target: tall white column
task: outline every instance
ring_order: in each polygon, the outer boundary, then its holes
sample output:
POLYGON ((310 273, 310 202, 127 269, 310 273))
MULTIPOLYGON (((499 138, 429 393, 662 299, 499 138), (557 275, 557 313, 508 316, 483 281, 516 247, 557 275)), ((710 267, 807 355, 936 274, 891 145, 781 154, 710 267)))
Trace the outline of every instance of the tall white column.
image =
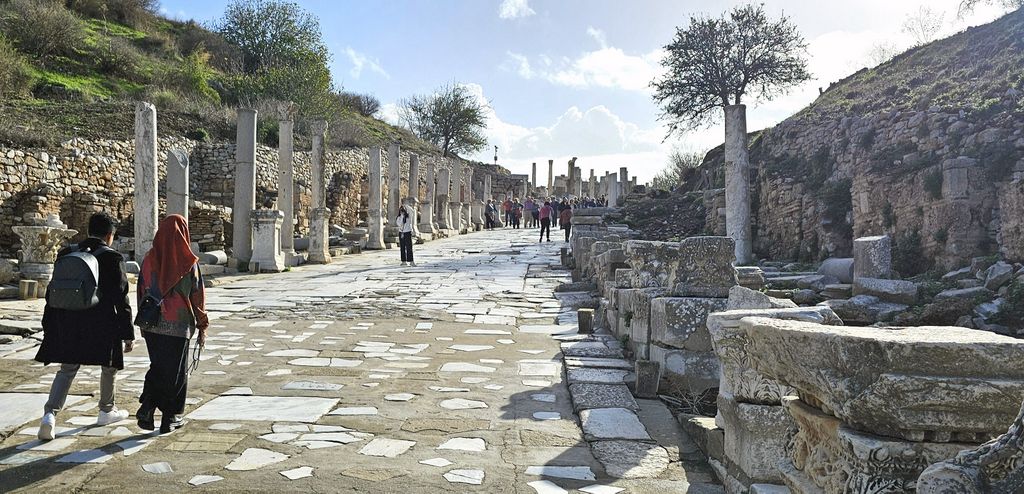
POLYGON ((388 186, 387 223, 391 225, 399 213, 401 202, 400 186, 401 180, 400 151, 400 145, 396 142, 392 142, 388 148, 388 186))
POLYGON ((610 173, 608 176, 609 181, 608 186, 608 205, 611 207, 617 207, 617 203, 619 196, 619 190, 618 175, 614 173, 610 173))
POLYGON ((437 193, 437 208, 439 215, 439 228, 446 230, 453 229, 450 204, 451 200, 453 187, 451 185, 451 171, 445 167, 438 170, 437 193))
POLYGON ((548 173, 547 184, 548 194, 552 194, 554 182, 554 160, 548 160, 548 173))
POLYGON ((311 182, 313 205, 311 217, 308 259, 309 263, 326 264, 332 261, 329 248, 329 238, 330 210, 326 208, 326 189, 325 166, 327 121, 317 120, 311 124, 312 138, 311 163, 311 182))
POLYGON ((419 228, 422 233, 434 234, 438 228, 436 223, 435 216, 436 193, 437 187, 435 181, 435 163, 428 163, 426 169, 426 195, 422 204, 422 212, 420 220, 419 228))
POLYGON ((537 163, 533 161, 532 165, 531 176, 531 187, 535 189, 538 188, 537 175, 537 163))
POLYGON ((725 163, 726 227, 727 235, 735 240, 736 265, 744 265, 752 262, 751 226, 750 222, 749 171, 746 124, 745 105, 733 105, 725 107, 725 163))
POLYGON ((378 146, 369 149, 369 160, 368 175, 369 187, 368 210, 368 224, 369 236, 365 249, 377 250, 385 248, 383 234, 384 223, 383 219, 382 188, 383 173, 382 166, 382 151, 378 146))
POLYGON ((630 184, 627 167, 621 167, 619 173, 620 192, 620 196, 624 197, 630 193, 630 184))
POLYGON ((188 222, 189 214, 189 159, 185 151, 176 148, 168 151, 166 180, 167 214, 177 214, 183 216, 188 222))
POLYGON ((238 265, 247 265, 252 255, 252 238, 253 230, 251 220, 251 211, 255 209, 256 173, 255 161, 256 145, 257 110, 244 108, 238 110, 236 128, 235 187, 232 215, 233 231, 233 238, 232 257, 237 261, 238 265))
POLYGON ((489 173, 484 176, 483 193, 483 197, 485 202, 493 199, 492 188, 492 177, 489 173))
POLYGON ((140 102, 136 104, 135 119, 134 203, 135 258, 138 262, 142 261, 145 255, 151 248, 158 220, 157 165, 157 112, 155 106, 146 102, 140 102))
POLYGON ((420 207, 419 194, 420 187, 419 172, 419 160, 417 154, 411 154, 410 159, 408 192, 405 204, 409 210, 412 221, 412 232, 414 237, 421 237, 421 232, 419 226, 418 215, 420 207))
POLYGON ((293 161, 294 143, 294 123, 293 119, 294 105, 290 103, 282 103, 277 106, 277 113, 279 128, 279 149, 278 208, 283 212, 283 217, 280 234, 282 251, 288 256, 294 255, 294 165, 293 161))

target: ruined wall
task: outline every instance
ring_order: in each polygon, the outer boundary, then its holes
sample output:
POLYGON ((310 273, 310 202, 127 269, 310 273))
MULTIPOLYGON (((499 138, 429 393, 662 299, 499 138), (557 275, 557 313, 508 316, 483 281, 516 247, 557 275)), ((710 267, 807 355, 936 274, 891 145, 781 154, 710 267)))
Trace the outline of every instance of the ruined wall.
MULTIPOLYGON (((69 227, 80 231, 78 238, 84 236, 89 215, 98 211, 107 211, 120 221, 119 233, 131 236, 133 220, 134 141, 90 140, 77 138, 64 142, 58 150, 32 151, 0 147, 0 257, 15 257, 19 241, 10 228, 57 213, 69 227)), ((165 136, 158 141, 160 213, 165 211, 165 182, 167 151, 172 148, 184 149, 190 156, 190 199, 194 202, 190 210, 193 241, 199 242, 202 250, 222 249, 231 245, 230 227, 234 190, 234 143, 211 143, 165 136)), ((332 210, 331 223, 349 229, 366 220, 369 152, 365 147, 328 151, 326 158, 327 206, 332 210)), ((308 231, 312 197, 309 150, 296 150, 294 154, 296 233, 303 234, 308 231)), ((257 205, 273 204, 278 198, 278 151, 260 144, 257 148, 257 205)), ((473 168, 473 197, 482 197, 484 174, 494 174, 493 189, 497 194, 509 170, 492 165, 470 164, 473 168)), ((428 164, 451 168, 456 160, 432 156, 420 156, 420 200, 426 197, 426 168, 428 164)), ((401 154, 402 172, 402 197, 408 196, 409 153, 404 150, 401 154)), ((385 184, 388 157, 385 147, 383 154, 385 184)), ((383 201, 387 202, 386 184, 383 201)))

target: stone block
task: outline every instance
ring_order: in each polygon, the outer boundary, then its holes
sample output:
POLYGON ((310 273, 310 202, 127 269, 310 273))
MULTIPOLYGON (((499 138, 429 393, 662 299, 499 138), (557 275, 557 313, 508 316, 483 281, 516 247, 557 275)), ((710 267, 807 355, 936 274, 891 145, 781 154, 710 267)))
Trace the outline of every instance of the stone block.
POLYGON ((892 276, 892 253, 890 237, 884 236, 863 237, 854 240, 853 244, 854 256, 854 280, 861 277, 886 279, 892 276))
POLYGON ((763 270, 759 267, 753 266, 741 266, 736 267, 738 283, 742 286, 754 290, 759 290, 765 287, 766 281, 763 270))
POLYGON ((594 332, 594 309, 577 309, 578 329, 578 333, 583 334, 590 334, 594 332))
POLYGON ((654 344, 650 344, 650 360, 660 363, 663 369, 663 376, 669 381, 679 386, 693 394, 699 394, 709 389, 718 387, 720 370, 718 359, 713 352, 706 352, 669 348, 654 344))
POLYGON ((730 289, 725 310, 756 309, 787 308, 793 308, 798 306, 791 300, 771 297, 764 293, 746 288, 742 286, 735 286, 730 289))
POLYGON ((750 485, 749 494, 791 494, 792 491, 787 487, 783 485, 760 483, 750 485))
POLYGON ((706 324, 707 317, 711 313, 726 310, 727 299, 717 298, 671 297, 654 299, 651 306, 651 341, 666 347, 671 347, 696 351, 711 351, 712 347, 706 324))
POLYGON ((954 327, 908 327, 895 330, 886 328, 830 326, 820 324, 749 316, 741 320, 738 331, 746 340, 746 353, 752 368, 797 389, 802 399, 859 430, 913 441, 962 442, 980 442, 1000 434, 1016 416, 1024 397, 1024 361, 1019 357, 1024 350, 1024 341, 992 333, 954 327))
POLYGON ((215 265, 201 264, 199 267, 200 271, 203 276, 216 275, 225 273, 226 269, 226 266, 219 265, 215 265))
POLYGON ((983 299, 990 299, 994 297, 995 293, 982 286, 977 287, 945 290, 936 295, 934 299, 935 301, 939 301, 951 299, 964 299, 968 300, 983 299))
POLYGON ((628 268, 619 268, 614 271, 614 286, 620 288, 632 288, 631 282, 631 270, 628 268))
POLYGON ((767 376, 751 367, 748 346, 749 341, 740 324, 743 317, 760 316, 791 320, 807 321, 825 324, 843 324, 837 315, 828 307, 804 307, 796 308, 747 310, 736 310, 714 313, 708 317, 707 327, 712 338, 714 349, 721 363, 722 372, 719 392, 732 394, 738 402, 769 405, 780 405, 782 397, 795 393, 794 389, 775 379, 767 376))
POLYGON ((854 277, 854 268, 855 262, 854 258, 829 258, 824 261, 816 272, 821 275, 826 275, 834 277, 838 279, 838 283, 848 284, 853 283, 854 277))
POLYGON ((896 315, 906 310, 909 306, 882 301, 877 297, 869 295, 857 295, 849 299, 843 300, 829 300, 821 303, 830 308, 844 321, 851 324, 871 325, 880 322, 892 321, 896 315))
POLYGON ((839 279, 833 276, 829 275, 816 274, 803 277, 797 280, 796 284, 797 288, 814 290, 816 292, 823 290, 827 285, 840 283, 839 279))
POLYGON ((910 281, 900 280, 879 279, 875 278, 860 277, 853 283, 853 295, 868 295, 876 297, 885 302, 888 302, 905 305, 913 305, 917 303, 918 299, 918 284, 910 281))
POLYGON ((784 406, 797 425, 797 431, 792 440, 791 456, 780 462, 780 469, 788 486, 795 492, 912 492, 917 479, 928 464, 953 456, 959 451, 972 447, 972 444, 906 441, 855 431, 840 420, 817 409, 794 397, 784 399, 784 406))
POLYGON ((678 257, 678 250, 665 242, 657 242, 632 240, 624 243, 624 251, 627 265, 631 267, 631 287, 638 288, 669 287, 669 274, 678 257))
POLYGON ((694 442, 701 451, 710 459, 721 461, 725 459, 724 444, 724 430, 718 427, 714 418, 680 413, 678 417, 680 425, 684 431, 694 442))
POLYGON ((569 385, 574 408, 577 412, 581 410, 599 408, 622 408, 637 411, 639 407, 628 388, 623 384, 578 383, 569 385))
POLYGON ((37 298, 37 290, 38 282, 35 280, 20 280, 18 287, 20 300, 28 300, 37 298))
POLYGON ((1015 270, 1013 266, 1005 262, 1001 261, 989 267, 985 274, 984 286, 989 290, 994 291, 998 291, 1001 286, 1008 282, 1013 278, 1015 270))
POLYGON ((784 407, 780 405, 759 405, 736 402, 730 394, 720 394, 717 400, 719 413, 723 420, 723 428, 725 432, 724 445, 725 453, 731 463, 737 466, 752 482, 771 483, 781 483, 783 479, 777 467, 778 463, 786 457, 786 443, 796 425, 784 407))
POLYGON ((635 384, 634 388, 636 396, 643 398, 655 398, 659 390, 662 373, 662 368, 659 362, 647 360, 637 360, 635 363, 635 384))
POLYGON ((689 237, 680 242, 679 247, 678 264, 668 280, 675 296, 688 297, 727 297, 731 287, 738 284, 737 273, 734 267, 736 244, 731 237, 689 237))

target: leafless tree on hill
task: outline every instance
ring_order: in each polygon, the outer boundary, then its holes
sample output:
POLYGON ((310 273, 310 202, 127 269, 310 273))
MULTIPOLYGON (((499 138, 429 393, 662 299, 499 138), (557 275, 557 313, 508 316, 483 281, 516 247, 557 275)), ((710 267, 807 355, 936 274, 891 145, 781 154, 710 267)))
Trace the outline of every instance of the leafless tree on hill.
POLYGON ((926 6, 921 6, 915 11, 908 15, 905 19, 902 27, 902 31, 910 36, 913 40, 915 46, 920 46, 931 42, 937 39, 943 28, 945 13, 941 11, 936 11, 926 6))

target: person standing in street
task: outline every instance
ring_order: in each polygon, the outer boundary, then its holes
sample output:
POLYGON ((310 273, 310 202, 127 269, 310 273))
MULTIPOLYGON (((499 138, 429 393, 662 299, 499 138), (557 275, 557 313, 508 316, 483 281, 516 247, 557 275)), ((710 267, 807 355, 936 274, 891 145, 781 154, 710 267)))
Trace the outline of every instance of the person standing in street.
POLYGON ((526 202, 524 204, 525 214, 524 212, 525 228, 538 227, 538 207, 536 202, 532 196, 527 198, 526 202))
POLYGON ((54 278, 48 288, 42 321, 43 339, 35 359, 43 364, 60 363, 61 367, 54 378, 37 435, 39 440, 53 440, 56 416, 63 408, 72 383, 81 365, 101 365, 98 425, 108 425, 128 418, 128 411, 115 408, 115 373, 124 367, 123 353, 133 351, 135 335, 132 320, 132 311, 128 298, 129 285, 124 269, 124 256, 108 246, 114 241, 115 222, 108 214, 98 213, 89 218, 88 237, 77 245, 62 250, 55 265, 54 278), (86 276, 74 280, 75 265, 84 268, 78 272, 86 276), (84 291, 90 292, 88 299, 76 295, 84 291), (70 276, 63 276, 66 269, 70 276), (95 272, 90 267, 98 268, 95 272))
POLYGON ((513 225, 512 218, 512 213, 513 203, 511 199, 506 198, 502 205, 504 215, 505 219, 505 227, 509 227, 513 225))
POLYGON ((565 232, 565 241, 569 242, 571 231, 572 223, 571 219, 573 214, 572 212, 572 208, 567 202, 563 202, 561 211, 559 215, 559 220, 561 227, 565 232))
POLYGON ((191 250, 188 223, 181 215, 167 215, 160 223, 150 250, 143 261, 137 289, 139 315, 136 322, 142 329, 151 363, 145 377, 143 392, 139 399, 141 405, 136 414, 138 426, 146 430, 154 430, 154 414, 157 409, 161 412, 160 433, 165 434, 186 424, 180 415, 184 413, 188 382, 189 344, 192 337, 197 335, 197 346, 201 349, 205 344, 209 322, 205 307, 205 291, 197 257, 191 250))
POLYGON ((402 266, 416 266, 413 257, 413 221, 406 206, 402 206, 396 221, 399 231, 399 246, 400 246, 402 266))
POLYGON ((553 216, 553 209, 549 201, 545 201, 543 206, 539 209, 540 225, 540 238, 539 242, 543 242, 546 234, 548 243, 550 240, 551 217, 553 216))
POLYGON ((485 211, 485 217, 486 221, 485 225, 486 229, 491 230, 495 227, 495 220, 498 213, 495 207, 493 199, 488 199, 485 211))

